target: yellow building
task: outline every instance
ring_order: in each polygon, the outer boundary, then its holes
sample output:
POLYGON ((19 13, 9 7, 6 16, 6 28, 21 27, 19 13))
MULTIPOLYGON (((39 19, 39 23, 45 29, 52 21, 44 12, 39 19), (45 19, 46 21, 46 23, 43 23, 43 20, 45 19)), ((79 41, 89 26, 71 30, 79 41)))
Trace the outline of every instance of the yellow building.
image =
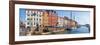
POLYGON ((43 11, 42 20, 42 25, 44 26, 48 26, 48 12, 47 11, 43 11))

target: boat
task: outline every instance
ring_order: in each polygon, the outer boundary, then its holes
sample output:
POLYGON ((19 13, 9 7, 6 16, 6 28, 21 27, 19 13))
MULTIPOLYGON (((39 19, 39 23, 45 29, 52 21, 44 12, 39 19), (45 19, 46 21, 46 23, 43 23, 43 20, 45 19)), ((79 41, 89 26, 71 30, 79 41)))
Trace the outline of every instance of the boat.
POLYGON ((40 34, 45 35, 51 34, 51 32, 45 32, 44 34, 44 32, 40 34))

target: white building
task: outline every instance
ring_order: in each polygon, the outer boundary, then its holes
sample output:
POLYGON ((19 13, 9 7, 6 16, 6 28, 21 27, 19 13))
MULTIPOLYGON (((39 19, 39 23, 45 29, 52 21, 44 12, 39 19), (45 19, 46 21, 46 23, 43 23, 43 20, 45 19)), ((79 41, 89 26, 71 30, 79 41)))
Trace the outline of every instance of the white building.
POLYGON ((26 27, 36 27, 38 24, 40 26, 42 23, 42 19, 43 11, 39 10, 28 10, 27 8, 26 13, 26 27))
POLYGON ((59 27, 63 27, 64 25, 64 18, 62 17, 58 17, 58 25, 59 27))

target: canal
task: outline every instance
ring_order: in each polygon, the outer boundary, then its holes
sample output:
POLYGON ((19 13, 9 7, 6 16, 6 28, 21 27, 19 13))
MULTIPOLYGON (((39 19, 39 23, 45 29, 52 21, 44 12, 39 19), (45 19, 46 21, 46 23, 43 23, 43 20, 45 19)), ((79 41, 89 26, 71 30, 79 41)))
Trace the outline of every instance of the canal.
POLYGON ((82 26, 76 29, 73 29, 69 31, 66 31, 65 29, 64 34, 74 34, 85 33, 89 33, 90 32, 88 27, 84 26, 82 26))

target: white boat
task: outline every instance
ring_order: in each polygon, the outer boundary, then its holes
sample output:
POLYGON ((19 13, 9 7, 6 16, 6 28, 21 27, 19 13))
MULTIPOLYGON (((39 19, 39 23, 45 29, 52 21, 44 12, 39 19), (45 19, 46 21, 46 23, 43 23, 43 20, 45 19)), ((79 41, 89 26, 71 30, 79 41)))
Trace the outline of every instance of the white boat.
POLYGON ((52 33, 50 32, 46 32, 44 33, 40 33, 43 35, 47 35, 52 33))

